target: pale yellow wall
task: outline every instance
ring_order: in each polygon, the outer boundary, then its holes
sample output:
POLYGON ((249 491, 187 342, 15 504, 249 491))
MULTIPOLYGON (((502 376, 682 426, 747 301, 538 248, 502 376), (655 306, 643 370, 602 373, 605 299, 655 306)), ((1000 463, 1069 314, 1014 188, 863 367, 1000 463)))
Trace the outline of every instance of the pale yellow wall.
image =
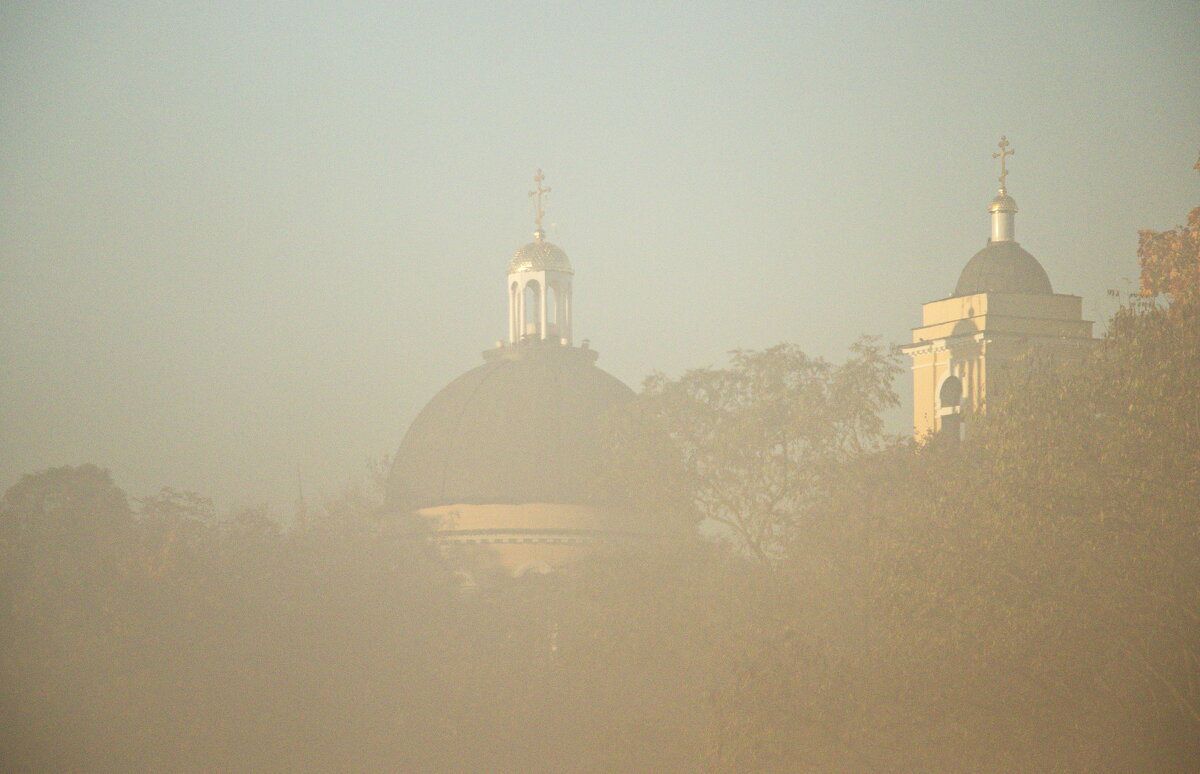
POLYGON ((922 306, 922 325, 927 326, 950 321, 956 321, 989 314, 1032 318, 1070 320, 1078 321, 1082 319, 1082 297, 1064 294, 1046 295, 1007 293, 979 293, 970 295, 953 297, 929 302, 922 306))
POLYGON ((921 353, 913 355, 913 421, 914 433, 917 438, 922 438, 939 429, 940 425, 937 416, 937 390, 948 373, 949 353, 943 350, 935 351, 931 348, 921 353))
POLYGON ((929 302, 922 306, 922 326, 913 330, 913 343, 901 348, 912 357, 913 379, 913 424, 915 437, 922 439, 941 430, 943 409, 938 402, 941 384, 952 373, 962 380, 964 390, 960 412, 966 414, 981 411, 986 404, 989 386, 994 394, 1004 369, 995 367, 1026 355, 1031 349, 1059 360, 1079 358, 1092 341, 1092 322, 1082 319, 1082 300, 1079 296, 981 293, 929 302))
POLYGON ((419 509, 418 513, 433 522, 439 531, 457 531, 487 529, 566 529, 607 530, 635 530, 639 525, 628 515, 616 510, 593 506, 547 503, 524 503, 520 504, 457 504, 419 509))
POLYGON ((431 522, 435 538, 447 553, 460 560, 460 566, 469 566, 478 572, 516 575, 525 570, 555 569, 619 545, 653 540, 654 536, 630 515, 622 511, 591 506, 547 503, 524 503, 520 504, 458 504, 420 509, 417 513, 431 522))

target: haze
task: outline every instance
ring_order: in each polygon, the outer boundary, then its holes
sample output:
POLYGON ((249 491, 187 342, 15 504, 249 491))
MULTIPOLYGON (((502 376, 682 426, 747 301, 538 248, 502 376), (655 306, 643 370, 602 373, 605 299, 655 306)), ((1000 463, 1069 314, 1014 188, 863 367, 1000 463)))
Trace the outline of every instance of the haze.
MULTIPOLYGON (((1103 320, 1112 309, 1106 289, 1131 290, 1135 230, 1170 227, 1195 194, 1198 64, 1194 4, 1008 4, 1001 10, 972 4, 539 4, 535 3, 131 4, 9 3, 0 14, 4 184, 0 200, 3 481, 52 464, 100 461, 134 492, 168 486, 205 492, 222 502, 290 504, 299 472, 309 490, 336 491, 371 459, 393 452, 418 407, 504 333, 503 267, 533 227, 526 194, 535 167, 548 174, 550 238, 567 250, 577 269, 577 336, 592 340, 606 369, 635 387, 646 374, 717 362, 730 349, 796 341, 812 353, 838 357, 861 332, 904 342, 923 302, 949 292, 960 265, 986 240, 986 203, 996 185, 991 146, 1005 132, 1017 149, 1009 182, 1022 207, 1018 239, 1043 261, 1057 290, 1083 295, 1088 319, 1103 320)), ((907 431, 907 416, 895 411, 894 430, 907 431)))
POLYGON ((1200 415, 1200 50, 1196 2, 1151 3, 169 3, 8 3, 0 7, 0 766, 4 771, 809 772, 1200 771, 1200 415), (544 234, 534 236, 533 175, 548 187, 544 234), (1000 193, 996 149, 1015 149, 1000 193))

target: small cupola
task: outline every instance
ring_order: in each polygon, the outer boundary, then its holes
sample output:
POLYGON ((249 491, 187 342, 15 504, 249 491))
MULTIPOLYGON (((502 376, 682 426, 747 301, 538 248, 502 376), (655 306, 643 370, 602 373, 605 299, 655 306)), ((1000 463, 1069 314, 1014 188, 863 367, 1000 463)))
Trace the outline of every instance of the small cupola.
POLYGON ((535 199, 535 223, 534 240, 518 249, 509 263, 507 281, 509 300, 509 343, 515 345, 525 343, 572 345, 572 277, 574 272, 564 250, 546 240, 543 226, 545 197, 551 189, 542 185, 545 179, 540 168, 534 177, 536 188, 528 194, 535 199))

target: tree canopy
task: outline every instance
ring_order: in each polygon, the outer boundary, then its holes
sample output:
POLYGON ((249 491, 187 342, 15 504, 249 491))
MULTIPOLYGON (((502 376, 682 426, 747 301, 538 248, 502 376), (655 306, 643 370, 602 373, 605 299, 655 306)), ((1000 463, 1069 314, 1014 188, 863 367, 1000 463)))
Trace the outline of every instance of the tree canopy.
POLYGON ((886 441, 880 412, 899 403, 891 384, 899 370, 896 354, 870 338, 854 343, 849 360, 839 365, 807 355, 794 345, 781 344, 762 351, 734 351, 726 367, 693 369, 674 380, 658 373, 647 379, 637 401, 614 422, 612 459, 609 473, 648 512, 686 512, 692 521, 704 521, 725 528, 743 549, 765 562, 780 552, 786 535, 830 472, 849 460, 882 447, 886 441))

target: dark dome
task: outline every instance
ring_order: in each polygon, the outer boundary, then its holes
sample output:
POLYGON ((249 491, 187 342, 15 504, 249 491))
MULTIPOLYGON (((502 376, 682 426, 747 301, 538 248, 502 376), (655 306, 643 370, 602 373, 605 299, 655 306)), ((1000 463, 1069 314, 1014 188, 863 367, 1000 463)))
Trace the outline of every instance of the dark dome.
POLYGON ((594 365, 595 351, 552 344, 521 344, 484 353, 490 361, 456 378, 430 401, 411 424, 396 455, 388 482, 388 506, 402 510, 460 503, 589 503, 587 476, 601 463, 598 424, 601 415, 634 395, 628 387, 594 365))
POLYGON ((973 256, 963 269, 953 294, 959 296, 985 292, 1016 293, 1050 295, 1053 291, 1047 274, 1035 257, 1025 250, 1015 241, 992 242, 973 256))

